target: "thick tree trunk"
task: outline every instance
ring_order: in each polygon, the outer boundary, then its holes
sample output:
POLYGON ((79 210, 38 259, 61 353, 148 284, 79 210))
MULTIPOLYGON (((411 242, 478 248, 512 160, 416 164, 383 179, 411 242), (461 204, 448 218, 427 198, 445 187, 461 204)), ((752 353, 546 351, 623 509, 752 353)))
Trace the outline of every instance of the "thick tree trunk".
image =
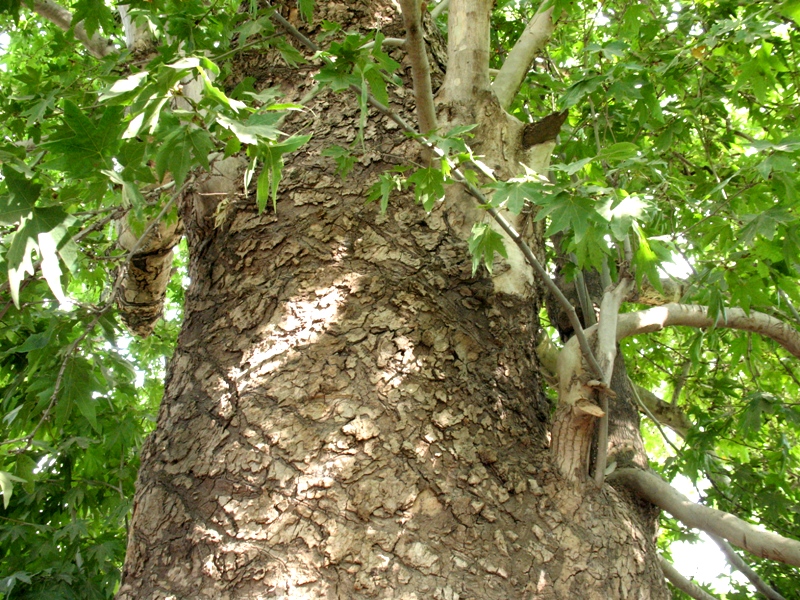
MULTIPOLYGON (((428 215, 407 196, 394 198, 386 215, 364 204, 367 189, 382 170, 418 157, 418 149, 388 119, 371 113, 365 139, 368 154, 344 182, 320 150, 353 140, 358 118, 356 101, 346 96, 322 95, 310 110, 286 125, 314 130, 312 142, 286 164, 277 211, 258 215, 252 197, 229 202, 223 223, 215 227, 215 210, 198 199, 185 201, 183 217, 191 254, 191 284, 186 296, 186 320, 171 364, 157 428, 144 448, 123 583, 118 598, 338 598, 502 599, 519 598, 668 598, 653 544, 652 520, 645 519, 614 489, 564 483, 551 466, 547 448, 551 406, 542 391, 534 350, 540 299, 497 294, 490 279, 473 276, 464 238, 449 225, 451 215, 441 206, 428 215)), ((296 98, 311 81, 302 75, 286 81, 274 74, 263 85, 280 85, 296 98)))

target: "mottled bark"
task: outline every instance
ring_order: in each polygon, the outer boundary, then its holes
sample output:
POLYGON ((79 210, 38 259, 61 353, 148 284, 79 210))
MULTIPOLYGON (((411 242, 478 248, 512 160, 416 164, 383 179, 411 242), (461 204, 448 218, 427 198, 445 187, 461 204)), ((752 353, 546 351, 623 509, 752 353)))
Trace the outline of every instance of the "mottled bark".
MULTIPOLYGON (((232 198, 220 219, 210 197, 188 196, 181 210, 190 250, 190 287, 186 295, 186 319, 170 368, 157 428, 145 444, 120 598, 278 598, 591 599, 668 597, 653 545, 652 520, 640 518, 624 495, 607 486, 565 482, 551 465, 547 447, 551 407, 543 393, 533 344, 539 325, 540 289, 526 283, 526 295, 502 295, 488 276, 473 276, 462 228, 452 224, 466 217, 463 208, 446 204, 427 214, 406 195, 393 198, 386 216, 363 202, 368 188, 382 170, 417 157, 420 150, 388 119, 372 113, 365 133, 367 153, 344 182, 320 151, 331 144, 345 145, 354 139, 359 110, 351 97, 322 94, 308 112, 291 116, 284 127, 315 132, 310 144, 287 162, 276 212, 257 213, 253 198, 232 198)), ((396 35, 401 22, 389 2, 328 4, 320 10, 341 12, 336 21, 384 27, 386 35, 396 35)), ((285 73, 266 56, 252 58, 247 75, 261 73, 260 85, 279 85, 295 99, 311 84, 310 74, 285 73)), ((393 97, 395 109, 411 115, 410 91, 393 97)))
POLYGON ((120 281, 116 299, 121 318, 130 331, 141 337, 147 337, 152 333, 158 320, 162 315, 167 286, 170 282, 174 246, 178 243, 182 234, 182 224, 178 221, 157 223, 141 240, 131 229, 127 216, 117 223, 118 239, 119 246, 129 252, 133 252, 128 262, 119 274, 120 281))

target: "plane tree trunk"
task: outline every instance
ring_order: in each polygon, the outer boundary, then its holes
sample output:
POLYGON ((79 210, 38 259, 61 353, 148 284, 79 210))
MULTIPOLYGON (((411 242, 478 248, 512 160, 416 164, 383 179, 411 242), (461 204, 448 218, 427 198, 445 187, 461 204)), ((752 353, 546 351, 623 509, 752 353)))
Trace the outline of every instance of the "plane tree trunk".
MULTIPOLYGON (((552 464, 548 445, 552 407, 544 393, 534 349, 544 292, 535 282, 522 294, 504 294, 482 270, 473 277, 462 224, 469 212, 444 202, 428 214, 407 193, 394 196, 385 215, 364 202, 369 188, 382 171, 420 158, 419 148, 386 117, 371 111, 365 133, 366 153, 344 181, 321 151, 332 144, 347 145, 356 135, 359 108, 353 97, 323 93, 284 127, 315 133, 310 143, 286 161, 276 210, 258 214, 253 197, 230 196, 223 207, 206 189, 234 190, 241 177, 236 171, 213 175, 185 196, 181 212, 190 251, 190 285, 186 294, 185 321, 169 370, 157 427, 144 448, 120 599, 163 598, 416 598, 453 599, 669 598, 655 550, 654 512, 623 491, 562 479, 552 464)), ((301 98, 312 83, 311 73, 277 68, 272 55, 250 55, 241 70, 261 74, 259 86, 280 86, 290 99, 301 98)), ((363 2, 349 9, 348 22, 402 37, 401 21, 388 2, 363 2)), ((392 107, 408 114, 412 94, 396 92, 392 107)), ((346 8, 331 2, 319 9, 328 12, 346 8)), ((543 241, 534 235, 530 244, 540 253, 543 241)))

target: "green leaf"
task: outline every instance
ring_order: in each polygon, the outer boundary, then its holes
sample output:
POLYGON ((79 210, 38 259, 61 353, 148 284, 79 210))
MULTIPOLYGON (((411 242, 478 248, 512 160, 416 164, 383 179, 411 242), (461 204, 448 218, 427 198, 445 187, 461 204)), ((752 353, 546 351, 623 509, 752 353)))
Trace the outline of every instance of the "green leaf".
POLYGON ((97 401, 93 396, 98 387, 91 364, 85 359, 79 356, 68 357, 64 372, 60 398, 58 407, 62 412, 58 413, 57 421, 66 419, 73 403, 81 414, 90 424, 95 431, 99 431, 96 412, 97 406, 97 401))
POLYGON ((794 21, 796 25, 800 26, 800 0, 787 0, 782 2, 777 11, 794 21))
POLYGON ((603 149, 599 155, 599 158, 608 161, 620 161, 637 156, 639 148, 636 144, 628 142, 620 142, 603 149))
POLYGON ((104 169, 113 169, 111 158, 120 144, 121 138, 123 106, 105 106, 101 119, 93 121, 86 116, 77 105, 67 99, 64 104, 64 126, 48 141, 42 144, 54 157, 45 164, 50 168, 62 170, 77 178, 89 177, 104 169))
POLYGON ((206 171, 210 170, 209 156, 215 149, 214 143, 211 136, 208 131, 198 128, 190 128, 188 135, 188 139, 192 149, 192 153, 196 160, 206 171))
POLYGON ((356 161, 356 157, 347 149, 337 145, 334 145, 325 149, 321 153, 322 156, 330 157, 333 158, 337 165, 337 172, 343 180, 348 175, 356 161))
POLYGON ((534 182, 499 182, 491 186, 496 188, 491 199, 492 206, 497 207, 505 207, 513 214, 520 214, 525 205, 526 200, 535 203, 541 203, 543 192, 542 186, 534 182))
POLYGON ((767 210, 758 214, 742 215, 742 219, 747 225, 743 228, 739 234, 739 242, 746 247, 750 247, 758 235, 769 241, 773 240, 776 234, 777 226, 784 224, 788 224, 796 221, 795 217, 785 209, 776 207, 767 210))
POLYGON ((266 205, 267 199, 271 197, 274 211, 276 208, 278 187, 282 176, 283 162, 283 155, 297 150, 311 139, 311 135, 295 135, 278 144, 258 146, 258 155, 263 163, 262 171, 257 181, 257 204, 259 212, 263 212, 266 205))
POLYGON ((385 214, 391 192, 396 190, 399 191, 402 186, 402 182, 398 173, 389 171, 381 174, 378 181, 371 187, 368 196, 367 203, 371 202, 380 198, 380 208, 381 214, 385 214))
POLYGON ((0 225, 12 225, 18 223, 21 218, 30 215, 40 194, 42 186, 30 182, 23 176, 5 164, 2 169, 3 178, 10 193, 0 195, 0 225))
POLYGON ((389 98, 386 86, 386 83, 379 71, 374 68, 370 68, 363 71, 363 75, 373 96, 383 105, 387 106, 389 102, 389 98))
POLYGON ((223 115, 218 115, 216 121, 223 127, 234 133, 241 143, 251 145, 257 145, 260 143, 276 140, 280 132, 270 124, 262 123, 257 120, 253 117, 246 123, 239 122, 228 118, 223 115))
POLYGON ((231 108, 235 113, 247 107, 244 103, 238 100, 233 99, 229 97, 219 88, 213 84, 213 83, 206 73, 205 69, 198 67, 204 86, 204 94, 206 97, 219 104, 231 108))
POLYGON ((444 198, 445 193, 444 186, 444 175, 440 170, 432 167, 417 169, 412 175, 407 178, 407 185, 414 185, 415 199, 422 204, 425 210, 430 212, 438 201, 444 198))
POLYGON ((558 102, 558 109, 562 111, 575 105, 579 102, 586 96, 594 92, 607 77, 598 75, 584 79, 572 85, 558 102))
POLYGON ((639 243, 634 256, 635 275, 637 286, 640 286, 644 276, 646 275, 651 284, 657 290, 663 294, 663 290, 657 268, 660 263, 658 256, 653 252, 643 231, 637 226, 633 226, 637 234, 639 243))
POLYGON ((571 230, 574 234, 576 243, 579 243, 587 231, 591 220, 597 213, 590 199, 577 194, 573 195, 565 192, 561 192, 555 195, 544 197, 542 201, 542 208, 536 216, 537 221, 549 216, 551 220, 546 232, 547 236, 563 231, 571 230))
POLYGON ((171 173, 175 181, 177 188, 181 186, 191 164, 191 147, 188 142, 188 137, 184 126, 179 129, 174 131, 163 140, 155 157, 155 165, 158 178, 163 181, 167 172, 171 173))
POLYGON ((3 501, 4 509, 8 509, 9 503, 13 493, 14 482, 25 483, 25 480, 10 473, 4 471, 0 471, 0 491, 3 495, 3 501))
POLYGON ((770 394, 766 394, 762 392, 754 392, 745 398, 748 402, 745 409, 742 413, 740 418, 739 425, 745 438, 750 439, 754 437, 760 430, 762 426, 762 415, 766 413, 769 414, 774 411, 774 404, 776 399, 770 394))
POLYGON ((606 203, 597 209, 599 214, 610 223, 611 232, 617 241, 623 241, 630 231, 634 222, 642 222, 648 220, 648 213, 652 208, 650 202, 637 195, 626 195, 625 190, 616 190, 622 200, 609 198, 606 203))
POLYGON ((26 353, 35 350, 40 350, 47 346, 50 342, 52 338, 53 332, 50 328, 47 331, 34 334, 28 337, 24 343, 17 347, 11 349, 9 352, 13 352, 26 353))
POLYGON ((315 4, 314 0, 298 0, 298 5, 301 13, 306 21, 306 22, 311 23, 313 20, 313 13, 315 4))
POLYGON ((482 260, 490 274, 492 272, 495 251, 505 258, 508 258, 502 235, 493 229, 489 223, 476 223, 473 227, 468 243, 469 252, 472 256, 472 275, 474 276, 482 260))
POLYGON ((74 220, 59 207, 35 208, 29 218, 23 219, 18 230, 14 235, 6 257, 10 292, 15 305, 19 308, 19 291, 20 285, 26 274, 34 275, 32 255, 34 251, 38 251, 42 259, 42 271, 53 293, 60 302, 66 301, 60 282, 61 271, 59 266, 57 254, 60 248, 69 243, 67 229, 74 220))

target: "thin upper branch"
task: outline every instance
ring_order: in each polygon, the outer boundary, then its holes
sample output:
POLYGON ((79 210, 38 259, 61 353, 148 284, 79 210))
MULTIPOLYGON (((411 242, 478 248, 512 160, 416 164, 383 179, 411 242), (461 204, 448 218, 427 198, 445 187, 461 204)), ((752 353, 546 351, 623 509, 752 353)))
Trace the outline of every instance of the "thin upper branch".
MULTIPOLYGON (((685 438, 692 424, 682 409, 671 405, 648 390, 635 383, 630 381, 633 390, 641 404, 641 410, 647 415, 662 425, 667 426, 682 438, 685 438)), ((558 376, 557 362, 560 349, 546 337, 536 348, 536 354, 548 377, 557 380, 558 376)))
POLYGON ((724 316, 720 315, 714 320, 708 316, 708 309, 703 306, 672 303, 645 310, 620 315, 617 331, 617 340, 633 335, 657 331, 669 326, 686 326, 700 328, 712 327, 736 329, 756 333, 772 339, 797 358, 800 358, 800 333, 786 323, 763 313, 751 311, 749 315, 739 308, 726 308, 724 316))
POLYGON ((431 15, 434 19, 438 17, 441 13, 445 11, 448 7, 450 0, 441 0, 431 11, 431 15))
POLYGON ((400 0, 401 7, 406 33, 406 49, 411 65, 412 78, 419 129, 424 135, 436 129, 436 119, 430 72, 425 42, 423 35, 421 23, 421 6, 419 0, 400 0))
POLYGON ((773 532, 764 531, 728 513, 691 502, 691 501, 654 473, 638 469, 622 469, 614 472, 609 478, 622 483, 640 496, 669 513, 688 526, 706 531, 721 537, 759 557, 775 560, 793 566, 800 566, 800 542, 782 536, 773 532))
POLYGON ((724 539, 714 535, 710 535, 711 539, 718 545, 729 563, 747 577, 748 579, 760 593, 770 600, 785 600, 785 598, 759 577, 733 549, 724 539))
POLYGON ((494 81, 492 87, 503 109, 508 109, 517 93, 535 57, 546 45, 553 31, 552 6, 544 11, 536 13, 530 21, 510 52, 494 81))
MULTIPOLYGON (((601 302, 600 315, 597 327, 597 342, 596 355, 603 374, 603 382, 606 388, 610 385, 617 353, 616 331, 620 307, 632 288, 633 282, 624 277, 614 289, 606 292, 601 302)), ((604 413, 600 420, 598 433, 597 452, 594 478, 598 485, 602 485, 605 475, 608 444, 608 394, 601 389, 600 394, 601 408, 604 413)))
POLYGON ((82 22, 72 25, 72 13, 66 8, 51 0, 35 0, 32 4, 33 11, 56 25, 64 31, 68 31, 72 28, 74 35, 87 49, 96 58, 103 58, 116 50, 112 42, 96 33, 90 38, 82 22))
POLYGON ((679 572, 675 568, 669 561, 659 555, 659 563, 666 578, 677 588, 696 600, 717 600, 714 596, 710 595, 701 588, 691 581, 687 579, 679 572))

